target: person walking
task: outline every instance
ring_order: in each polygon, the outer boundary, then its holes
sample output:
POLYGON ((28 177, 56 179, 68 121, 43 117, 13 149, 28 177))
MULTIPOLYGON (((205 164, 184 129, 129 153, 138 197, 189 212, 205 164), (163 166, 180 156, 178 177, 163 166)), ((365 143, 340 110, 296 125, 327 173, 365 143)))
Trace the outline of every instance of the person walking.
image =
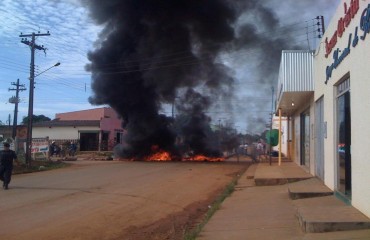
POLYGON ((3 186, 4 190, 7 190, 10 182, 13 168, 13 160, 14 160, 19 164, 16 153, 12 150, 10 150, 10 144, 6 142, 2 145, 4 145, 4 150, 0 151, 0 180, 3 181, 3 186))
POLYGON ((257 144, 257 149, 258 159, 261 163, 262 160, 261 155, 263 155, 264 149, 263 144, 261 140, 259 140, 259 142, 257 144))

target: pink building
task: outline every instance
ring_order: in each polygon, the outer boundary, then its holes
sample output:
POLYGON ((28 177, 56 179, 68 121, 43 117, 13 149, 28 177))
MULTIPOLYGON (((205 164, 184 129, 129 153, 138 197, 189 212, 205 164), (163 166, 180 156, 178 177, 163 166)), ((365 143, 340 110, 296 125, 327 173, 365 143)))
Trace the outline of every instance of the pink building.
POLYGON ((111 150, 116 143, 122 143, 122 135, 124 131, 122 127, 122 121, 117 113, 111 108, 105 107, 101 108, 62 113, 57 113, 55 119, 47 122, 35 123, 33 127, 34 137, 48 137, 51 139, 75 139, 79 141, 79 147, 80 151, 102 151, 111 150))
POLYGON ((120 143, 122 139, 122 135, 123 131, 122 126, 122 121, 117 113, 111 108, 105 107, 101 108, 85 110, 71 112, 61 113, 56 113, 56 120, 61 121, 82 121, 80 120, 89 121, 100 121, 100 130, 99 134, 86 132, 87 133, 80 133, 80 144, 83 149, 84 141, 91 142, 89 139, 94 139, 98 138, 99 144, 100 146, 105 144, 106 142, 109 146, 107 148, 113 144, 118 142, 120 143))

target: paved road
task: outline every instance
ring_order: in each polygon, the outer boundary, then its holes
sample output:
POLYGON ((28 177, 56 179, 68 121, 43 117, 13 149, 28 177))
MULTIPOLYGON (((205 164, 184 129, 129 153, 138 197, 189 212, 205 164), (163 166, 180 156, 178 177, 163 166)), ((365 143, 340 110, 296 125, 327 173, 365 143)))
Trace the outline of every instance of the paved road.
POLYGON ((46 239, 50 240, 71 239, 153 239, 168 236, 179 236, 177 228, 191 217, 190 211, 205 205, 218 191, 229 183, 236 172, 241 170, 246 165, 231 163, 158 163, 136 162, 84 162, 75 162, 72 167, 50 171, 19 175, 14 175, 8 191, 0 191, 0 239, 14 240, 23 239, 46 239), (170 222, 173 226, 162 225, 170 222), (180 218, 187 214, 187 219, 180 218))

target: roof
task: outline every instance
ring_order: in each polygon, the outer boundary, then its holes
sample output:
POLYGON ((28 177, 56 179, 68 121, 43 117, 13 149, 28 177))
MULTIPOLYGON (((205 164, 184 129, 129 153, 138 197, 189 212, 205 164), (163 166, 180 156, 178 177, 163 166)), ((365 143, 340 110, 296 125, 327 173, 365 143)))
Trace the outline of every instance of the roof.
POLYGON ((48 121, 33 123, 33 127, 65 127, 74 126, 72 127, 79 126, 95 126, 100 127, 100 121, 98 120, 70 120, 66 121, 58 120, 51 120, 53 121, 48 121))
POLYGON ((99 108, 84 110, 76 111, 72 112, 58 113, 55 115, 55 119, 59 119, 63 121, 80 120, 100 120, 103 118, 113 118, 118 120, 119 119, 118 115, 112 108, 104 107, 103 108, 99 108))

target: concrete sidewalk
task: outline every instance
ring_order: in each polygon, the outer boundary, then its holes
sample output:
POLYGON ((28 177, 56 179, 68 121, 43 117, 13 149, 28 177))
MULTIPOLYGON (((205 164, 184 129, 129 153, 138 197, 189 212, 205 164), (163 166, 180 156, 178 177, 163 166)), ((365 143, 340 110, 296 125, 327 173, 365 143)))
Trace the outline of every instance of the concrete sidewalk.
MULTIPOLYGON (((198 238, 200 240, 219 240, 224 239, 231 240, 248 239, 268 240, 303 239, 307 240, 326 239, 338 240, 351 239, 370 240, 370 229, 350 231, 340 231, 317 233, 308 232, 303 226, 311 226, 315 230, 315 225, 308 225, 313 222, 317 224, 316 219, 325 219, 329 216, 330 222, 338 216, 346 214, 348 220, 352 223, 358 223, 359 220, 370 227, 370 220, 364 216, 351 206, 347 206, 339 200, 332 196, 326 187, 294 163, 289 162, 285 162, 279 167, 276 162, 271 165, 265 163, 255 164, 250 167, 240 178, 233 194, 223 202, 222 206, 213 216, 203 229, 198 238), (319 197, 309 196, 304 194, 307 190, 327 194, 319 197), (315 198, 307 199, 291 200, 290 195, 298 198, 301 196, 315 198), (328 214, 328 206, 334 206, 335 211, 328 214), (310 209, 320 209, 315 213, 311 213, 310 209), (311 219, 306 222, 299 218, 304 218, 311 219), (308 181, 301 185, 298 181, 308 181), (308 211, 308 213, 299 213, 299 211, 308 211)), ((327 226, 320 223, 319 226, 327 226)), ((319 229, 318 231, 328 229, 319 229)))

